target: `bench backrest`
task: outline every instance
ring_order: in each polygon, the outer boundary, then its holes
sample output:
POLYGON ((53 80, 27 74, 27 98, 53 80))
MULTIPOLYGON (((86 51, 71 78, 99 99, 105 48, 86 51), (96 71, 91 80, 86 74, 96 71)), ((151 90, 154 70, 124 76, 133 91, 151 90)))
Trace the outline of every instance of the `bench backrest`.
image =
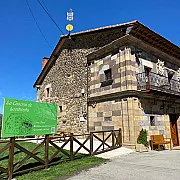
POLYGON ((153 142, 164 142, 164 136, 162 135, 151 135, 150 137, 153 142))

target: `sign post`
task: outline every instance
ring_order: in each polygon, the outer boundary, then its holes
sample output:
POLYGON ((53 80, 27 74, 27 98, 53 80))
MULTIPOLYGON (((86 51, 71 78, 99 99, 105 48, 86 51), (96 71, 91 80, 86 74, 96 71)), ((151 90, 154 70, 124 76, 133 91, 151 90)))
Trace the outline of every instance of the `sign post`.
POLYGON ((55 134, 57 130, 57 105, 55 104, 51 104, 38 102, 34 102, 28 101, 5 98, 4 103, 4 113, 2 123, 2 133, 1 137, 4 138, 12 137, 29 136, 51 134, 55 134))
MULTIPOLYGON (((69 21, 73 21, 74 17, 73 18, 74 14, 71 8, 70 8, 68 12, 67 13, 67 20, 69 21)), ((67 24, 66 27, 66 29, 69 33, 69 39, 70 37, 70 33, 73 29, 73 25, 71 24, 67 24)))

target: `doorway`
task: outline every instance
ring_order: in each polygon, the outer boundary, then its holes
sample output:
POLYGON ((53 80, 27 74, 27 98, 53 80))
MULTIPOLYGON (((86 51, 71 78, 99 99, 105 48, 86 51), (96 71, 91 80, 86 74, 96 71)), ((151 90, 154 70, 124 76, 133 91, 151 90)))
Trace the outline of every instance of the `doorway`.
POLYGON ((178 129, 177 131, 177 120, 179 116, 176 114, 171 114, 169 115, 170 119, 170 123, 171 137, 173 145, 174 146, 179 146, 178 129))
POLYGON ((150 74, 151 68, 149 68, 145 66, 144 69, 145 71, 145 75, 146 87, 148 90, 150 87, 150 74))

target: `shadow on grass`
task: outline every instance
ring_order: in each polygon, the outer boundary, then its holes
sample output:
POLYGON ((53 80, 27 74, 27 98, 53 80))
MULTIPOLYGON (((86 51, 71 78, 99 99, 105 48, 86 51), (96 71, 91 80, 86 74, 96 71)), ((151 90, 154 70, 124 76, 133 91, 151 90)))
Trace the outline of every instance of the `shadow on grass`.
MULTIPOLYGON (((9 159, 9 155, 7 155, 5 156, 1 158, 0 157, 0 161, 8 159, 7 160, 9 159)), ((16 151, 15 153, 14 151, 14 155, 21 153, 21 151, 16 151)))
MULTIPOLYGON (((26 174, 27 172, 36 171, 42 169, 44 169, 44 164, 40 162, 37 161, 37 160, 30 156, 15 172, 14 170, 14 174, 13 177, 20 175, 26 174)), ((60 164, 64 162, 66 162, 70 161, 70 154, 68 157, 65 153, 69 154, 69 151, 65 149, 66 153, 61 152, 58 153, 57 156, 50 161, 48 167, 54 166, 60 164)), ((18 165, 27 155, 27 154, 21 151, 18 150, 14 152, 14 155, 17 155, 14 160, 14 167, 18 165)), ((89 155, 85 154, 77 153, 74 157, 73 160, 80 159, 89 155)), ((39 151, 33 154, 35 155, 41 159, 44 160, 44 151, 39 151)), ((7 154, 6 153, 4 157, 0 157, 0 162, 3 161, 7 161, 8 164, 9 155, 7 154)), ((56 150, 52 149, 49 152, 49 159, 51 158, 55 151, 56 150)), ((7 174, 1 171, 0 172, 0 180, 1 180, 2 175, 5 176, 7 176, 7 174)), ((25 144, 22 143, 22 145, 20 144, 21 146, 25 144)), ((26 145, 25 148, 27 148, 26 145)))
MULTIPOLYGON (((27 172, 27 171, 36 171, 35 167, 36 169, 36 167, 44 165, 45 164, 43 164, 40 162, 30 162, 30 163, 22 165, 18 170, 14 171, 14 173, 21 174, 21 175, 27 172), (23 170, 27 170, 26 172, 22 172, 20 171, 25 171, 23 170), (34 170, 33 169, 34 167, 34 170)), ((52 158, 54 159, 50 162, 49 163, 48 167, 49 165, 49 167, 52 166, 57 165, 57 164, 65 162, 70 161, 70 159, 71 158, 67 157, 61 155, 58 157, 52 158), (52 163, 54 164, 51 164, 52 163)), ((73 159, 73 160, 80 159, 87 156, 86 154, 77 154, 73 159)), ((17 162, 15 165, 18 164, 17 162)), ((36 152, 35 156, 37 154, 36 152)), ((40 168, 43 169, 45 168, 40 168)))

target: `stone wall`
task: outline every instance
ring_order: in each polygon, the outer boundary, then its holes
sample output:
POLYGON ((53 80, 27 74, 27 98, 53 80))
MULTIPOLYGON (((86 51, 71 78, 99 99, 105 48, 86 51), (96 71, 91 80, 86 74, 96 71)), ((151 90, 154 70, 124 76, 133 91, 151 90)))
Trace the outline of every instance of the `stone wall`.
POLYGON ((89 96, 92 97, 100 96, 128 90, 137 90, 137 86, 136 73, 137 69, 135 66, 136 61, 135 60, 135 56, 131 55, 131 51, 130 49, 126 47, 122 47, 122 48, 116 50, 119 51, 114 54, 113 55, 111 51, 106 55, 93 61, 93 62, 90 67, 91 73, 91 80, 89 84, 90 88, 89 92, 89 96), (105 75, 105 71, 109 69, 111 69, 112 75, 112 80, 111 84, 106 84, 105 75))
POLYGON ((57 103, 59 106, 58 129, 67 129, 72 130, 76 133, 83 133, 87 131, 87 60, 86 55, 91 52, 101 47, 122 36, 122 32, 118 29, 116 30, 86 35, 78 36, 74 36, 70 39, 65 41, 58 58, 46 76, 41 86, 38 91, 39 97, 39 101, 41 101, 53 103, 57 103), (50 89, 49 97, 45 97, 47 87, 50 89))
MULTIPOLYGON (((105 130, 117 130, 120 128, 122 129, 122 133, 123 141, 124 144, 135 144, 135 137, 134 126, 135 128, 134 119, 135 115, 134 106, 135 102, 137 105, 137 98, 132 97, 134 98, 126 98, 120 99, 116 98, 115 100, 99 102, 95 104, 89 105, 89 117, 90 131, 105 130)), ((138 125, 138 129, 139 131, 139 127, 138 125)))
MULTIPOLYGON (((170 121, 169 114, 180 114, 180 102, 176 102, 176 105, 171 102, 165 102, 161 100, 154 100, 152 96, 152 98, 146 98, 128 97, 130 98, 116 99, 115 100, 98 102, 93 104, 90 104, 88 108, 89 112, 89 127, 90 131, 109 130, 117 129, 121 128, 123 137, 123 145, 130 145, 135 146, 137 138, 141 129, 146 129, 148 132, 148 139, 150 139, 150 135, 155 134, 163 134, 167 138, 171 138, 170 121), (154 124, 151 124, 151 120, 154 120, 154 124)), ((179 141, 180 139, 180 124, 179 122, 180 116, 177 122, 178 127, 179 141)))
POLYGON ((121 106, 120 102, 116 102, 115 100, 111 101, 100 102, 96 104, 93 104, 89 106, 89 130, 92 131, 110 130, 116 130, 120 128, 122 128, 122 122, 120 106, 121 106))
MULTIPOLYGON (((170 124, 170 120, 169 115, 171 114, 175 114, 180 115, 180 102, 173 103, 173 101, 164 101, 156 99, 152 97, 151 99, 143 98, 145 99, 139 99, 139 103, 137 109, 135 109, 136 115, 135 119, 136 119, 138 125, 139 122, 140 128, 145 128, 148 132, 148 135, 157 134, 163 134, 166 138, 170 138, 171 137, 170 124), (154 124, 152 126, 151 123, 151 118, 154 122, 154 124)), ((178 132, 180 136, 179 122, 179 118, 177 122, 178 126, 178 132)), ((138 134, 138 127, 136 133, 138 134)))
MULTIPOLYGON (((133 50, 126 47, 121 47, 118 54, 105 54, 103 57, 97 58, 94 60, 90 67, 91 72, 90 93, 90 99, 92 98, 94 102, 89 104, 89 116, 90 130, 95 131, 93 130, 115 129, 122 128, 123 138, 123 143, 128 144, 135 145, 139 133, 142 128, 146 129, 148 132, 148 140, 150 135, 155 134, 162 134, 167 138, 171 137, 170 125, 170 121, 169 114, 180 114, 180 102, 176 101, 176 104, 173 103, 174 99, 172 98, 166 98, 166 95, 158 96, 149 95, 149 98, 139 98, 139 95, 137 91, 137 97, 130 97, 127 90, 137 90, 137 86, 136 73, 144 72, 144 66, 150 67, 154 73, 159 73, 156 65, 158 62, 158 58, 151 56, 147 57, 145 51, 140 59, 141 63, 141 66, 139 66, 133 50), (104 81, 104 72, 108 69, 112 69, 112 84, 106 86, 102 86, 102 82, 104 81), (128 98, 117 99, 117 97, 113 97, 111 94, 122 91, 127 91, 126 95, 128 98), (101 103, 101 96, 106 96, 109 98, 112 96, 111 101, 104 98, 101 103), (156 121, 154 125, 150 124, 152 120, 156 121), (114 117, 114 114, 119 114, 119 115, 114 117), (117 111, 118 113, 113 112, 117 111)), ((164 70, 163 74, 167 77, 167 73, 172 71, 174 74, 173 78, 175 79, 176 77, 178 66, 176 67, 167 62, 165 62, 164 70)), ((180 124, 178 119, 178 130, 180 134, 180 124)))

